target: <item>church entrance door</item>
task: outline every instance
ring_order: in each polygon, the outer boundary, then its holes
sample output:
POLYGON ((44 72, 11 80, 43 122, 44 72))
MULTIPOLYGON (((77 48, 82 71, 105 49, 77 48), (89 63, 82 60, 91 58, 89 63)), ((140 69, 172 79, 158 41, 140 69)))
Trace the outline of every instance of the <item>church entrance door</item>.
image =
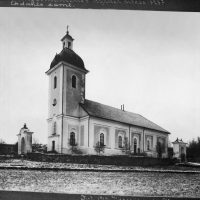
POLYGON ((25 141, 24 137, 22 137, 21 142, 21 154, 25 154, 26 147, 25 146, 25 141))

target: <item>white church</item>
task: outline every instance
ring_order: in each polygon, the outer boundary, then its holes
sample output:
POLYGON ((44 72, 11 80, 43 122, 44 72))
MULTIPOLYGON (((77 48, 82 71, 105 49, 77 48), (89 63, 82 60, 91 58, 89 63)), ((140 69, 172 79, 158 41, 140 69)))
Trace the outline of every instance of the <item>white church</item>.
MULTIPOLYGON (((89 71, 85 67, 83 60, 73 51, 73 43, 74 39, 70 36, 68 30, 66 34, 61 40, 62 42, 62 51, 58 54, 55 57, 51 63, 50 68, 46 73, 49 77, 48 112, 48 151, 56 151, 60 153, 66 154, 70 153, 69 148, 71 142, 77 143, 80 150, 87 154, 96 154, 94 147, 97 142, 105 146, 105 155, 112 155, 123 154, 122 150, 124 146, 124 139, 127 138, 132 152, 137 153, 147 152, 147 155, 156 157, 157 155, 155 150, 157 142, 167 145, 170 132, 164 129, 140 115, 130 112, 119 109, 96 102, 89 100, 85 98, 85 89, 86 75, 89 71)), ((167 154, 167 150, 163 154, 164 158, 167 154)))

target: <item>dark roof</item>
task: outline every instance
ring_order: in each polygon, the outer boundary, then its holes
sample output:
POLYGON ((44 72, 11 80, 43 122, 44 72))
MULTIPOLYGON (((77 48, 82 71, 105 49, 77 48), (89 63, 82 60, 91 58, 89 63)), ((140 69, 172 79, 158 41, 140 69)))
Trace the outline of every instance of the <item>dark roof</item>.
POLYGON ((68 48, 64 48, 59 54, 56 54, 56 55, 51 63, 50 68, 50 69, 52 68, 60 62, 63 61, 73 65, 79 68, 84 69, 85 69, 84 63, 82 59, 72 50, 68 48))
POLYGON ((183 141, 182 139, 178 139, 178 138, 173 142, 171 143, 183 143, 188 144, 184 142, 183 141))
POLYGON ((10 144, 4 143, 0 143, 1 146, 15 146, 17 144, 10 144))
POLYGON ((85 111, 91 116, 95 117, 102 118, 119 122, 127 124, 133 125, 150 129, 164 132, 169 134, 169 132, 159 126, 148 120, 142 116, 141 115, 125 111, 123 111, 119 109, 92 101, 88 100, 85 100, 84 104, 80 104, 85 111))
POLYGON ((67 32, 66 34, 61 40, 61 41, 66 37, 73 41, 74 40, 71 36, 71 34, 70 36, 67 32))

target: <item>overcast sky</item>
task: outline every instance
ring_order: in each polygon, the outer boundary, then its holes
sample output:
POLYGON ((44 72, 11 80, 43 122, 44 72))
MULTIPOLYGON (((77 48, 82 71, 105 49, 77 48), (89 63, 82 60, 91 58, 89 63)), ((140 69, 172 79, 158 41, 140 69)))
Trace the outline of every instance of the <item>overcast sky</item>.
POLYGON ((125 103, 125 110, 140 114, 170 132, 170 140, 173 141, 178 137, 187 142, 200 135, 200 58, 200 13, 164 12, 142 11, 132 11, 64 9, 20 8, 0 8, 0 137, 8 143, 15 143, 20 130, 25 122, 29 129, 34 132, 34 137, 38 138, 41 143, 47 143, 48 87, 48 77, 44 74, 49 68, 54 56, 62 50, 62 45, 60 39, 65 35, 68 24, 70 34, 74 39, 74 51, 83 59, 86 68, 90 71, 86 78, 86 99, 95 101, 118 108, 125 103))

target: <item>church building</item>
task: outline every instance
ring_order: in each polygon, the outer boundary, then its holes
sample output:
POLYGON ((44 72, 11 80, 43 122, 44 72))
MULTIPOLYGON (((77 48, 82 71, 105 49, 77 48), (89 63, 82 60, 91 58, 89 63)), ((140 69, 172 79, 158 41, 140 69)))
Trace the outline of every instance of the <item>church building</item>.
MULTIPOLYGON (((139 153, 146 152, 147 155, 156 157, 156 145, 159 142, 167 147, 169 132, 140 115, 120 109, 89 100, 85 98, 85 89, 86 75, 89 71, 87 70, 81 57, 76 54, 73 49, 73 43, 74 39, 69 35, 68 29, 66 35, 61 39, 62 43, 62 51, 56 55, 51 63, 50 68, 46 73, 49 77, 48 112, 48 151, 56 151, 60 153, 66 154, 70 153, 70 143, 76 143, 81 151, 86 154, 96 154, 94 148, 98 142, 105 147, 105 155, 112 155, 123 154, 124 142, 125 138, 127 139, 132 153, 139 153)), ((163 158, 167 155, 166 149, 163 158)))

